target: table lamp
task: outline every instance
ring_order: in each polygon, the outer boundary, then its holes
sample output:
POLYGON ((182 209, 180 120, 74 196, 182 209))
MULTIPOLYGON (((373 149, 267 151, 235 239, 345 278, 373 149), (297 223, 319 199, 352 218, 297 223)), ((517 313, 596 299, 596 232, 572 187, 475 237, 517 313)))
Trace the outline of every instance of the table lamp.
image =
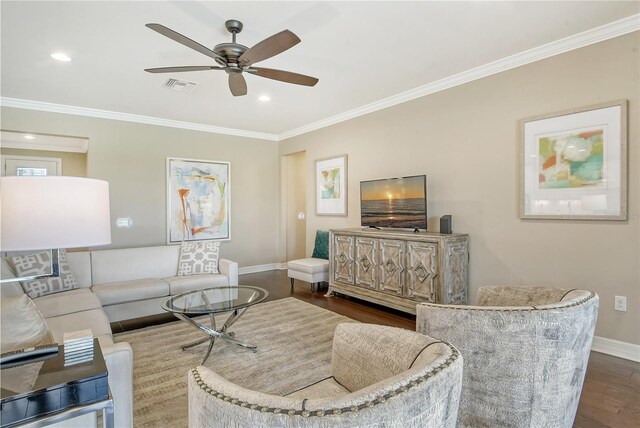
POLYGON ((33 251, 50 250, 52 263, 50 274, 2 280, 0 282, 26 281, 42 278, 59 276, 59 249, 99 246, 111 243, 109 189, 107 181, 79 177, 59 176, 36 177, 32 176, 10 176, 0 178, 0 251, 33 251))

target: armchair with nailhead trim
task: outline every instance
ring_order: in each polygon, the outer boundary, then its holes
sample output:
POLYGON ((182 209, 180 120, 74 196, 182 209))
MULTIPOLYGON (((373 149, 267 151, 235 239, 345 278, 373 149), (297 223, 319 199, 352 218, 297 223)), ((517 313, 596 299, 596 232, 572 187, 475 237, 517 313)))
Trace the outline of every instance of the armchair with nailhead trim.
POLYGON ((572 427, 580 397, 590 352, 598 312, 599 300, 597 294, 583 290, 568 290, 545 287, 481 287, 478 292, 476 306, 422 303, 417 306, 416 331, 453 343, 465 357, 465 363, 458 421, 458 427, 572 427))
POLYGON ((309 386, 280 397, 241 387, 223 378, 210 369, 200 366, 188 373, 189 408, 189 426, 193 428, 212 427, 386 427, 455 427, 461 384, 463 360, 456 348, 449 344, 409 330, 371 324, 343 323, 337 326, 333 342, 331 376, 324 379, 310 379, 309 386))

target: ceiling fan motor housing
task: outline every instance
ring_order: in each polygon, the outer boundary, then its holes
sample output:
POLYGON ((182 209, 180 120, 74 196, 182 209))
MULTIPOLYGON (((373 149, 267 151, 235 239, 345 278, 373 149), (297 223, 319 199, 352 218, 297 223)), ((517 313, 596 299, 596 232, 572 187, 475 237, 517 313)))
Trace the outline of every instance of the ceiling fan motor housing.
MULTIPOLYGON (((235 43, 222 43, 217 45, 213 49, 213 51, 226 59, 228 64, 234 63, 238 64, 238 58, 249 48, 245 46, 235 43)), ((227 66, 221 58, 215 58, 216 62, 222 66, 227 66)))

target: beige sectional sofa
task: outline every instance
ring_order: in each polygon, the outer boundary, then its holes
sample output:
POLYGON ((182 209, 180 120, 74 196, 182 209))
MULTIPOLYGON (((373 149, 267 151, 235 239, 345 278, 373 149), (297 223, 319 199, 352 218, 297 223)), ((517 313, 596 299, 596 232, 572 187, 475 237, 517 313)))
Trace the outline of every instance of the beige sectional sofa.
MULTIPOLYGON (((238 264, 224 259, 219 260, 219 274, 176 276, 180 246, 156 246, 151 247, 75 252, 67 253, 67 261, 79 285, 76 289, 34 298, 33 301, 45 320, 48 328, 55 341, 62 344, 64 333, 89 328, 99 340, 109 372, 109 385, 114 398, 115 427, 132 427, 132 375, 133 353, 128 343, 114 343, 110 326, 111 322, 162 313, 161 301, 171 295, 203 288, 238 284, 238 264)), ((2 284, 0 288, 2 299, 20 296, 24 294, 19 282, 2 284)), ((6 257, 2 259, 2 279, 12 278, 16 276, 6 257)), ((75 426, 86 426, 87 420, 77 420, 75 426)))

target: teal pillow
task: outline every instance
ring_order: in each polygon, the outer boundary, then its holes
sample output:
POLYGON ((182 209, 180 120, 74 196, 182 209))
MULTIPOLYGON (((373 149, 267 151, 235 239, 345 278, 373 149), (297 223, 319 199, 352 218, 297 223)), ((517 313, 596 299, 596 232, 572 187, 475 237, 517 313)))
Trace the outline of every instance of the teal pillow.
POLYGON ((329 231, 317 231, 316 236, 314 248, 312 256, 314 258, 319 258, 329 260, 329 231))

